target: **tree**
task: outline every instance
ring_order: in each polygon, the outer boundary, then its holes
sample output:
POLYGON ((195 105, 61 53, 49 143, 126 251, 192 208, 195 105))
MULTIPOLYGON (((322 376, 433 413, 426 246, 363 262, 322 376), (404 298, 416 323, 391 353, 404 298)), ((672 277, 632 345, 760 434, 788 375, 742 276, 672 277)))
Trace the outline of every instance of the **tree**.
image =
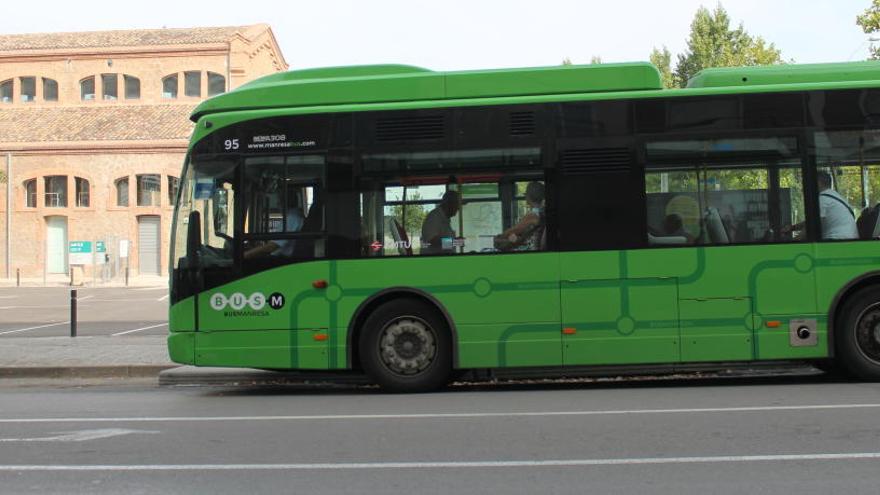
MULTIPOLYGON (((857 16, 856 22, 862 29, 865 34, 872 34, 880 31, 880 0, 873 0, 871 6, 865 10, 863 14, 857 16)), ((871 52, 871 56, 870 58, 875 60, 880 59, 880 48, 872 43, 870 48, 871 52)))
POLYGON ((593 65, 597 65, 602 64, 602 60, 601 56, 599 56, 593 55, 590 60, 590 64, 593 65))
POLYGON ((761 37, 753 37, 746 32, 742 24, 735 29, 731 29, 729 15, 719 3, 712 13, 704 7, 699 8, 691 24, 691 31, 687 44, 686 52, 677 56, 677 64, 674 74, 675 85, 685 87, 689 79, 705 68, 766 65, 783 63, 780 50, 772 43, 768 43, 761 37))
POLYGON ((565 57, 562 62, 562 65, 567 66, 573 65, 572 62, 569 57, 565 57))
POLYGON ((664 45, 662 51, 654 48, 649 58, 650 62, 660 70, 663 87, 668 89, 674 87, 674 80, 671 65, 671 53, 664 45))
POLYGON ((421 204, 413 204, 408 202, 421 200, 421 195, 417 192, 407 197, 407 203, 395 205, 391 206, 391 214, 400 224, 409 235, 410 240, 416 239, 420 238, 422 225, 428 212, 421 204))

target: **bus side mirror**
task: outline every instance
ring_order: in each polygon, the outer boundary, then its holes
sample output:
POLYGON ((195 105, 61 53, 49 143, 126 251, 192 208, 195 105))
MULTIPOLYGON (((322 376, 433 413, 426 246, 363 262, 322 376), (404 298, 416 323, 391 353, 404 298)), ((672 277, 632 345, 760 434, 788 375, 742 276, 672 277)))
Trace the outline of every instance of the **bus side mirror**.
POLYGON ((197 211, 191 211, 188 218, 186 249, 187 265, 191 268, 197 268, 199 265, 199 254, 201 246, 201 228, 200 213, 197 211))

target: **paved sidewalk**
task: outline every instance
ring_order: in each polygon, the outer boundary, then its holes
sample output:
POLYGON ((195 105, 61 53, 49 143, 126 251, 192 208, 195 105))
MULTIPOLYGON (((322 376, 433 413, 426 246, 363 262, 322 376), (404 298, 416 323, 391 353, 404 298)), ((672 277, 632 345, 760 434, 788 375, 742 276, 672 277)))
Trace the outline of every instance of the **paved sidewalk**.
POLYGON ((7 338, 0 339, 0 378, 82 378, 115 377, 156 377, 160 371, 177 365, 171 362, 167 354, 166 335, 156 336, 126 336, 122 337, 100 336, 76 337, 7 338))
POLYGON ((155 378, 160 385, 261 385, 282 383, 291 384, 366 384, 363 376, 334 372, 278 372, 241 368, 206 368, 178 365, 170 361, 167 351, 165 335, 152 336, 117 336, 53 337, 7 337, 0 339, 0 385, 3 379, 50 379, 111 378, 155 378))
MULTIPOLYGON (((88 277, 82 279, 76 278, 75 285, 71 288, 88 287, 168 287, 168 277, 162 276, 138 275, 129 278, 127 286, 123 277, 117 277, 104 281, 99 279, 95 280, 88 277)), ((44 278, 40 277, 36 278, 22 278, 18 281, 14 275, 10 278, 5 278, 0 275, 0 287, 16 287, 19 282, 21 287, 66 287, 70 286, 70 276, 54 274, 44 278)))

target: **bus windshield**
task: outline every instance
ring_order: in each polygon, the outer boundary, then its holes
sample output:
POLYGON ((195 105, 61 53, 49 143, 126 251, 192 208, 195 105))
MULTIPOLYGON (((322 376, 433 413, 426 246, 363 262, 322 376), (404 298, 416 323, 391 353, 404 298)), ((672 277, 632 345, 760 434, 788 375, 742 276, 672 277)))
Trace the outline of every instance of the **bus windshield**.
POLYGON ((191 212, 198 212, 201 218, 200 255, 200 263, 202 267, 232 267, 233 260, 232 225, 236 186, 235 176, 236 162, 228 159, 217 160, 189 161, 184 170, 175 220, 175 226, 172 251, 173 255, 172 264, 177 270, 189 267, 191 263, 186 258, 186 238, 191 212))

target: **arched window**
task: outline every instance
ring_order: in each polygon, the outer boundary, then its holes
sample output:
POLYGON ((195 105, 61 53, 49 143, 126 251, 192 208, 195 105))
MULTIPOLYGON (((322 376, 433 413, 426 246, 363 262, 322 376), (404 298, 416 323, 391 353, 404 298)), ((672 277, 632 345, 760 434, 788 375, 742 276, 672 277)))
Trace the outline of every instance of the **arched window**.
POLYGON ((48 176, 44 177, 45 203, 45 207, 67 207, 67 176, 60 175, 58 176, 48 176))
POLYGON ((168 205, 174 205, 175 203, 179 187, 179 178, 172 176, 167 176, 168 184, 168 205))
POLYGON ((124 75, 125 93, 125 99, 140 99, 140 80, 136 77, 127 74, 124 75))
POLYGON ((89 207, 90 203, 90 195, 89 180, 79 177, 75 177, 76 198, 75 199, 77 207, 89 207))
POLYGON ((57 81, 52 79, 43 77, 42 79, 43 89, 43 101, 58 101, 58 85, 57 81))
POLYGON ((0 100, 4 103, 12 103, 13 91, 13 80, 9 79, 0 83, 0 100))
POLYGON ((36 179, 31 179, 24 182, 25 198, 25 203, 26 207, 31 208, 37 208, 37 200, 36 179))
POLYGON ((21 101, 26 103, 30 102, 34 102, 36 98, 36 78, 31 76, 27 77, 20 77, 21 101))
POLYGON ((95 76, 90 76, 80 81, 81 96, 81 100, 86 101, 95 99, 95 76))
POLYGON ((161 177, 157 174, 145 174, 141 175, 137 175, 137 206, 159 206, 160 202, 160 193, 161 177))
POLYGON ((125 207, 129 206, 129 177, 124 177, 117 179, 114 183, 116 191, 116 205, 121 207, 125 207))
POLYGON ((173 99, 177 98, 178 90, 178 74, 171 74, 162 79, 162 94, 163 98, 173 99))
POLYGON ((114 73, 111 74, 101 74, 102 88, 102 100, 118 100, 118 75, 114 73))
POLYGON ((185 96, 190 97, 201 97, 201 71, 184 71, 185 92, 185 96))
POLYGON ((208 97, 213 96, 224 93, 226 90, 226 80, 223 75, 212 72, 208 72, 208 97))

